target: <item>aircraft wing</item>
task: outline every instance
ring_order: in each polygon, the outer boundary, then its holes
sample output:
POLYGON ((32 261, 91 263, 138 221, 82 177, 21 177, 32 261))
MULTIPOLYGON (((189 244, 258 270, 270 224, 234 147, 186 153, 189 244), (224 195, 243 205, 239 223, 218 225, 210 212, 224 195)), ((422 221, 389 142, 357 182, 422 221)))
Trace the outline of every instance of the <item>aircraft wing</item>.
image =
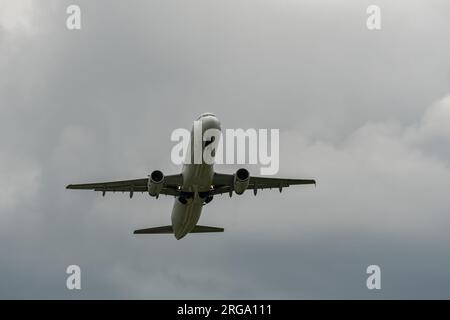
MULTIPOLYGON (((256 190, 261 189, 269 189, 276 188, 280 190, 280 193, 282 188, 292 186, 290 185, 316 184, 316 181, 313 179, 290 179, 278 178, 260 177, 256 177, 250 176, 250 180, 247 189, 252 189, 256 194, 256 190)), ((217 194, 228 193, 234 190, 234 174, 225 174, 215 173, 213 180, 214 189, 211 192, 211 194, 217 194)))
MULTIPOLYGON (((81 189, 98 191, 103 192, 103 196, 107 192, 130 192, 130 197, 133 192, 148 192, 148 178, 139 179, 118 181, 79 184, 71 184, 66 187, 68 189, 81 189)), ((181 174, 177 174, 175 175, 169 175, 164 177, 164 184, 160 194, 176 196, 181 192, 177 188, 182 185, 183 178, 181 174)))

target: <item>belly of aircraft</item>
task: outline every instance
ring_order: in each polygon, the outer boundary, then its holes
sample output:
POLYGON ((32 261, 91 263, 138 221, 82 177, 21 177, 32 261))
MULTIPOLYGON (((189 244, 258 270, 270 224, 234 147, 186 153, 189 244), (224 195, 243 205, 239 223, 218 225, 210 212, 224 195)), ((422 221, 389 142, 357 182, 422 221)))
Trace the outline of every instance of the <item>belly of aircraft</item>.
POLYGON ((183 191, 187 191, 194 192, 196 188, 198 191, 206 191, 210 189, 210 187, 214 172, 212 166, 203 164, 201 165, 189 165, 185 167, 185 170, 183 170, 183 191))
POLYGON ((213 172, 212 166, 202 164, 204 165, 189 165, 184 168, 183 173, 183 185, 182 190, 188 192, 194 192, 194 196, 187 199, 189 201, 185 204, 181 203, 177 198, 175 201, 172 213, 172 225, 175 237, 180 239, 193 230, 199 220, 201 213, 204 199, 199 198, 198 192, 208 191, 210 188, 213 172))
POLYGON ((172 223, 174 234, 177 239, 180 239, 193 230, 197 223, 200 217, 202 209, 203 202, 200 198, 195 200, 191 199, 187 204, 183 204, 176 199, 174 205, 172 216, 172 223))

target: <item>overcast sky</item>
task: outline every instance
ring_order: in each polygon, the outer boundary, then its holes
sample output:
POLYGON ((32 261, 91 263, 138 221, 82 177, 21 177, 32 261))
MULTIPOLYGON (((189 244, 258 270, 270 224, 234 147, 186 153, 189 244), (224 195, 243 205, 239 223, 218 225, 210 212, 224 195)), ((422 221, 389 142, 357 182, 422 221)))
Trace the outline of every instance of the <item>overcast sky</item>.
MULTIPOLYGON (((446 1, 336 1, 254 0, 66 1, 0 0, 0 298, 423 298, 450 298, 450 3, 446 1), (260 191, 256 197, 250 192, 238 197, 219 196, 204 208, 200 224, 225 227, 224 234, 192 234, 177 242, 172 235, 133 236, 134 229, 170 224, 173 197, 154 199, 147 194, 136 194, 131 201, 127 194, 109 194, 104 198, 92 191, 66 191, 65 184, 144 177, 157 168, 170 175, 181 169, 170 162, 172 129, 191 127, 193 119, 207 110, 219 116, 223 128, 280 128, 280 177, 317 178, 317 187, 303 186, 277 191, 260 191), (67 6, 75 3, 81 7, 82 30, 70 32, 65 25, 67 6), (73 264, 81 266, 82 291, 66 290, 66 266, 73 264), (381 31, 369 31, 366 27, 366 7, 372 3, 381 6, 381 31), (381 266, 382 290, 366 289, 366 267, 373 264, 381 266)), ((219 166, 219 170, 232 173, 237 166, 219 166)))

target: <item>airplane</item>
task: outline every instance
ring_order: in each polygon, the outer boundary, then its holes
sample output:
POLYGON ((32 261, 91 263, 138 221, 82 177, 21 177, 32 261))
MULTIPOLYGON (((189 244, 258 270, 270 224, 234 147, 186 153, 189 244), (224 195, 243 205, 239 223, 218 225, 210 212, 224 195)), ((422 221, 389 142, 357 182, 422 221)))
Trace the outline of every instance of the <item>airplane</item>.
MULTIPOLYGON (((278 188, 281 193, 282 188, 293 185, 316 184, 315 179, 289 179, 251 176, 248 170, 244 168, 240 168, 233 174, 216 173, 213 167, 214 163, 210 164, 201 159, 200 163, 184 163, 181 174, 165 175, 159 170, 154 170, 147 178, 130 180, 81 184, 70 184, 65 187, 69 189, 84 189, 102 192, 103 196, 108 192, 128 192, 131 199, 134 192, 148 192, 150 196, 157 198, 161 195, 169 195, 175 197, 171 218, 172 225, 135 230, 133 234, 173 234, 178 241, 189 233, 223 232, 224 228, 197 225, 204 205, 210 203, 215 195, 228 193, 231 198, 233 193, 240 195, 247 189, 253 190, 255 196, 259 189, 278 188)), ((209 129, 221 130, 221 125, 217 117, 211 113, 203 113, 197 119, 202 127, 202 133, 209 129)), ((201 146, 202 150, 213 141, 211 136, 210 140, 204 141, 201 146)), ((193 148, 188 155, 192 157, 193 148)), ((193 129, 190 136, 192 141, 193 129)))

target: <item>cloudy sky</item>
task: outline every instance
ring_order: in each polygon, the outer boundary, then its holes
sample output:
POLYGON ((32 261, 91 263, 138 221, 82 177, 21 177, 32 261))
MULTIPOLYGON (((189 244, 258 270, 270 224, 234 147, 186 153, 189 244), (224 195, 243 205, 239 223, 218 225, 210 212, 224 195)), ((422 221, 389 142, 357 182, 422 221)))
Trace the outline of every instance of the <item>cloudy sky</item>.
MULTIPOLYGON (((0 0, 0 298, 375 298, 450 298, 450 4, 446 1, 348 1, 252 0, 66 1, 0 0), (133 236, 134 229, 169 224, 173 198, 164 196, 157 201, 142 193, 130 200, 127 194, 109 194, 104 198, 94 192, 64 190, 66 184, 143 177, 158 168, 168 175, 181 169, 170 162, 170 134, 174 128, 189 128, 196 117, 207 110, 216 113, 225 128, 280 128, 280 177, 316 177, 317 187, 293 187, 282 192, 269 191, 232 197, 218 197, 204 209, 200 224, 225 227, 224 234, 195 234, 178 241, 172 236, 133 236), (75 3, 81 7, 82 30, 70 32, 65 26, 67 6, 75 3), (82 291, 66 290, 66 266, 73 264, 81 266, 82 291), (380 6, 382 30, 370 32, 366 27, 366 7, 373 3, 380 6), (382 274, 381 291, 366 289, 367 265, 380 265, 382 274)), ((236 166, 219 166, 220 171, 233 172, 236 166)))

